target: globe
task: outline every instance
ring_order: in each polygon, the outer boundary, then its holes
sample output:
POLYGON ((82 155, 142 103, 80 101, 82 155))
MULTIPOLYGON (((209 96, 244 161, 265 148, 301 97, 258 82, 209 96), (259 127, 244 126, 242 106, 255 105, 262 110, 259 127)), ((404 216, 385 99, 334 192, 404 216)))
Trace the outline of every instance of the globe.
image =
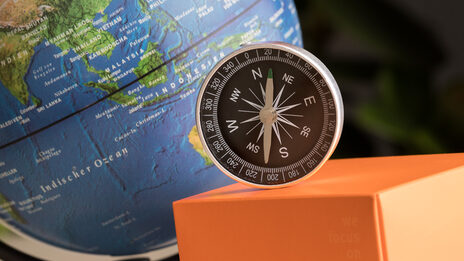
POLYGON ((194 111, 198 90, 206 74, 223 57, 248 42, 263 41, 283 41, 301 46, 302 42, 298 19, 293 1, 263 0, 250 1, 232 0, 203 0, 181 1, 153 0, 124 1, 120 0, 5 0, 0 4, 0 238, 7 244, 40 258, 55 259, 62 253, 71 257, 146 256, 161 258, 176 252, 176 235, 171 202, 228 184, 232 181, 217 170, 203 151, 195 125, 194 111))

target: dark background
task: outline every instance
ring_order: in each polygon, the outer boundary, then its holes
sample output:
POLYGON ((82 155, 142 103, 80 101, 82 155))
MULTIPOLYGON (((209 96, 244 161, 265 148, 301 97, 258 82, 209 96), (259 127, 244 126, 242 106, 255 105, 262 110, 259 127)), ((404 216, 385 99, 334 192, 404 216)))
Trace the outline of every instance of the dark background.
POLYGON ((464 38, 462 12, 464 5, 462 1, 408 0, 314 0, 310 1, 295 0, 303 33, 305 48, 321 59, 332 72, 339 85, 344 100, 345 122, 340 142, 334 154, 335 158, 417 154, 453 152, 464 152, 464 38))
MULTIPOLYGON (((333 157, 338 158, 456 152, 464 152, 464 60, 463 1, 440 0, 295 0, 304 37, 304 47, 324 62, 331 71, 338 83, 344 100, 345 120, 342 136, 333 157)), ((0 259, 9 260, 34 260, 12 249, 0 244, 0 259)), ((177 256, 167 260, 178 260, 177 256)))

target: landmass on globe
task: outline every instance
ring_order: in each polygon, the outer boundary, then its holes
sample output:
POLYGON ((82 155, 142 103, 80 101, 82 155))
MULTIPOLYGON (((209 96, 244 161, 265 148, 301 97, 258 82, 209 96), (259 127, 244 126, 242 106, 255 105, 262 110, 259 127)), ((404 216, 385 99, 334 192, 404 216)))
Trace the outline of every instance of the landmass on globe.
POLYGON ((293 1, 233 0, 204 1, 200 0, 178 1, 154 0, 2 0, 0 5, 0 216, 7 229, 0 228, 0 238, 9 229, 54 246, 82 253, 109 255, 131 255, 175 248, 176 236, 172 214, 172 202, 176 200, 229 184, 233 181, 220 173, 204 151, 195 124, 195 104, 202 81, 218 61, 247 42, 273 40, 302 45, 298 19, 293 1))
MULTIPOLYGON (((112 50, 112 44, 115 40, 111 34, 103 30, 98 30, 92 23, 93 19, 97 13, 102 13, 111 0, 60 1, 60 2, 40 0, 22 1, 23 5, 33 9, 29 15, 24 17, 24 9, 14 8, 17 1, 6 0, 2 5, 11 6, 12 17, 17 20, 1 25, 9 29, 0 31, 0 53, 2 69, 0 73, 0 79, 4 85, 21 103, 26 104, 31 100, 35 103, 41 103, 38 98, 30 95, 24 78, 34 52, 34 43, 40 43, 43 39, 47 39, 46 45, 53 44, 59 47, 63 52, 59 55, 64 55, 72 49, 82 58, 89 71, 99 74, 103 77, 108 77, 107 72, 94 69, 89 64, 87 54, 99 52, 100 55, 111 56, 112 50), (55 3, 55 6, 42 5, 48 2, 55 3), (40 25, 31 31, 28 29, 40 25), (109 46, 111 48, 103 48, 109 46)), ((109 92, 114 91, 114 85, 95 85, 93 86, 109 92)), ((102 21, 107 20, 105 15, 102 21)))
POLYGON ((206 153, 204 149, 200 140, 199 135, 196 124, 191 130, 188 135, 189 142, 191 143, 195 151, 197 151, 203 159, 206 166, 213 164, 211 163, 213 163, 206 153))
MULTIPOLYGON (((25 224, 26 222, 25 220, 18 211, 15 207, 13 201, 9 200, 8 199, 6 196, 1 193, 0 194, 0 205, 1 209, 0 212, 3 213, 7 213, 9 214, 11 218, 20 223, 25 224)), ((1 224, 0 227, 1 228, 2 228, 1 224)))

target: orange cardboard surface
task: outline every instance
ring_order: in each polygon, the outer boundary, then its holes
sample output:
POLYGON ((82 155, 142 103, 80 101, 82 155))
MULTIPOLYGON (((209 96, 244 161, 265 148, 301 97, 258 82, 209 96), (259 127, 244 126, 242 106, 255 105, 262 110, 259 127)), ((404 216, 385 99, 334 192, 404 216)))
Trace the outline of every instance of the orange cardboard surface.
POLYGON ((428 155, 330 160, 314 176, 294 186, 275 190, 264 190, 251 188, 241 184, 234 184, 174 202, 174 212, 179 250, 181 260, 311 260, 322 261, 361 260, 372 261, 435 260, 464 261, 464 153, 428 155))

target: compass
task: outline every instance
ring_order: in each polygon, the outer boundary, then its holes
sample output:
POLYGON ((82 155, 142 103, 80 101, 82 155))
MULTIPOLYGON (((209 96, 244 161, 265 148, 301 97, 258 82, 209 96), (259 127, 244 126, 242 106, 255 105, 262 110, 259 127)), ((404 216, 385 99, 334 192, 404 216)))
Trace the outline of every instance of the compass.
POLYGON ((207 76, 200 90, 196 108, 197 126, 204 149, 216 166, 227 175, 240 182, 257 187, 272 188, 287 186, 307 178, 318 170, 334 151, 340 137, 343 121, 343 108, 341 95, 335 80, 323 63, 310 53, 303 49, 289 44, 277 42, 269 42, 247 45, 227 56, 218 63, 207 76))

